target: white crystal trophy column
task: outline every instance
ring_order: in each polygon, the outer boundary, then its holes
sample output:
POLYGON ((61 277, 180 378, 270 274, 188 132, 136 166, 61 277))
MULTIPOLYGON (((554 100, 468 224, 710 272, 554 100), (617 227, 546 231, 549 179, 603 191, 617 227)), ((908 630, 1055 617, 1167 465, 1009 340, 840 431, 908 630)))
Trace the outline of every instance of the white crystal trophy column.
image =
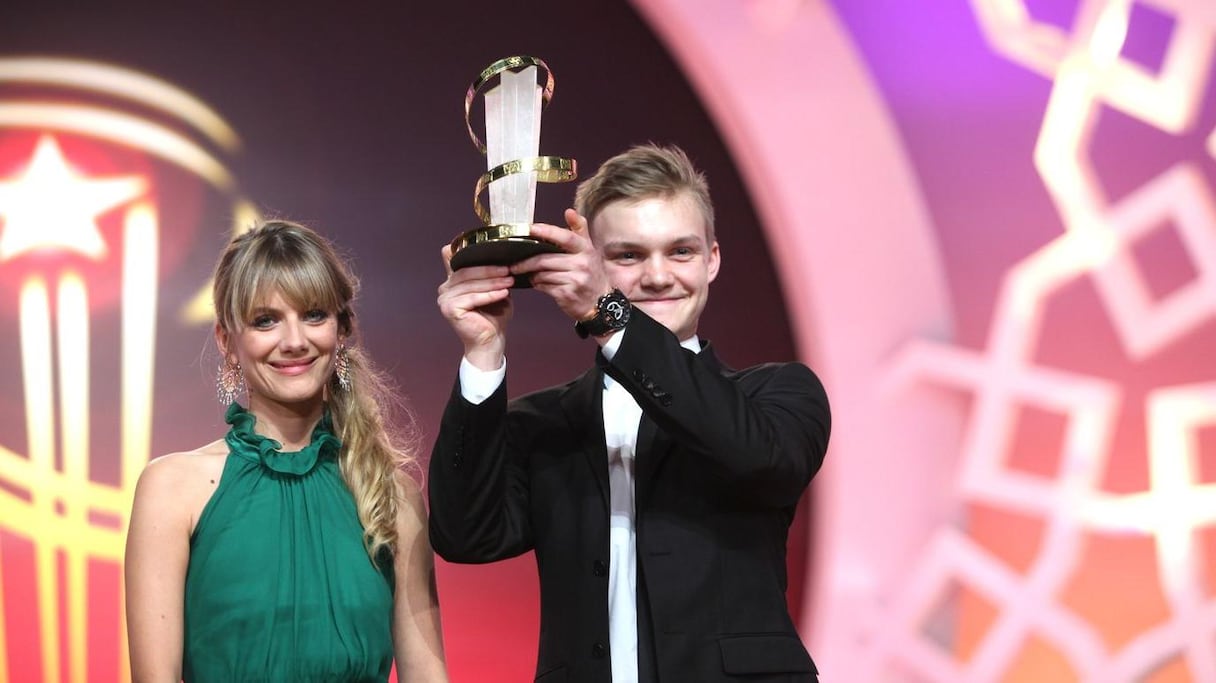
MULTIPOLYGON (((538 156, 539 146, 542 90, 536 80, 536 67, 530 66, 517 73, 506 70, 501 73, 499 84, 485 94, 487 170, 509 161, 538 156)), ((536 174, 533 170, 503 177, 489 185, 489 204, 492 224, 509 223, 533 223, 535 204, 536 174)))

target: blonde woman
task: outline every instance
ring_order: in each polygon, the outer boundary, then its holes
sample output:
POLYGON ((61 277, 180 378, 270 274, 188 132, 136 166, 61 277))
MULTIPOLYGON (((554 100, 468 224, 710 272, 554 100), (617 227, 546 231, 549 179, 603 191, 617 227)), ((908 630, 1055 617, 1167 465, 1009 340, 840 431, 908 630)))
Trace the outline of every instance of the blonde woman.
POLYGON ((232 240, 221 257, 214 276, 215 337, 223 358, 216 380, 230 429, 224 438, 197 449, 158 458, 147 466, 137 486, 126 551, 126 600, 133 681, 386 681, 395 660, 401 682, 447 681, 425 510, 417 484, 403 472, 412 455, 395 443, 380 411, 396 398, 356 344, 353 304, 358 284, 329 243, 309 228, 285 221, 270 221, 232 240), (236 402, 243 387, 247 405, 236 402))

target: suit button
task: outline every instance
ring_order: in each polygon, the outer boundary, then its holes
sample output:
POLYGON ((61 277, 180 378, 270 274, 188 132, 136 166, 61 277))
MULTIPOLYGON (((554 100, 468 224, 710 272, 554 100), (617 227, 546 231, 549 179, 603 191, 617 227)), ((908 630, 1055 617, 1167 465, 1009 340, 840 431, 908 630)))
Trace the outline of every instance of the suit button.
POLYGON ((643 371, 639 370, 634 370, 632 374, 634 379, 639 382, 643 382, 648 378, 643 371))
POLYGON ((664 407, 669 407, 672 403, 672 397, 668 394, 663 394, 659 399, 660 404, 664 407))
POLYGON ((606 576, 608 569, 607 564, 601 560, 595 560, 593 563, 593 576, 600 577, 606 576))
POLYGON ((457 470, 461 468, 463 460, 461 454, 456 454, 453 459, 452 464, 452 468, 457 470))
POLYGON ((598 642, 593 645, 592 650, 592 656, 597 659, 601 659, 605 657, 607 653, 607 647, 603 644, 598 642))

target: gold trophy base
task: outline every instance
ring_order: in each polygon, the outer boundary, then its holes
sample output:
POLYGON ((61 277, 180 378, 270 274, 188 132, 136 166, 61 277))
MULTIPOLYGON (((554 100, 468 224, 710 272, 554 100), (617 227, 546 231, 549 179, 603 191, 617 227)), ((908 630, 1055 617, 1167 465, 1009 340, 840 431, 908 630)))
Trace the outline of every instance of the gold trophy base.
MULTIPOLYGON (((453 270, 482 265, 511 265, 540 253, 554 253, 562 251, 558 246, 530 235, 530 223, 512 223, 486 226, 465 232, 451 242, 452 256, 450 263, 453 270)), ((527 276, 517 276, 514 288, 527 288, 531 286, 527 276)))

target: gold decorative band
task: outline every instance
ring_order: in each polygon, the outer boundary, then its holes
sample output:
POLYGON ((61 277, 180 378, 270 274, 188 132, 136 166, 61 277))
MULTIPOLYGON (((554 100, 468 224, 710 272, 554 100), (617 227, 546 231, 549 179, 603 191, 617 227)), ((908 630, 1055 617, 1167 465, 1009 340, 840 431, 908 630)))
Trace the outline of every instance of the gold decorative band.
POLYGON ((471 105, 476 95, 489 80, 503 71, 535 66, 545 71, 546 81, 541 94, 544 105, 548 104, 554 92, 555 82, 551 71, 545 62, 539 58, 522 55, 517 55, 504 58, 494 62, 480 73, 467 90, 464 104, 466 128, 470 137, 474 144, 482 154, 486 154, 487 150, 485 145, 473 130, 470 119, 471 105))
POLYGON ((577 164, 574 159, 552 156, 537 156, 508 161, 489 170, 480 177, 476 185, 473 199, 474 211, 483 223, 489 224, 491 217, 489 212, 481 202, 480 197, 487 187, 493 182, 510 175, 527 172, 536 172, 537 181, 547 183, 561 183, 577 179, 577 164))
POLYGON ((454 254, 465 247, 485 242, 516 238, 530 238, 531 223, 504 223, 500 224, 488 225, 464 232, 450 243, 454 254))

